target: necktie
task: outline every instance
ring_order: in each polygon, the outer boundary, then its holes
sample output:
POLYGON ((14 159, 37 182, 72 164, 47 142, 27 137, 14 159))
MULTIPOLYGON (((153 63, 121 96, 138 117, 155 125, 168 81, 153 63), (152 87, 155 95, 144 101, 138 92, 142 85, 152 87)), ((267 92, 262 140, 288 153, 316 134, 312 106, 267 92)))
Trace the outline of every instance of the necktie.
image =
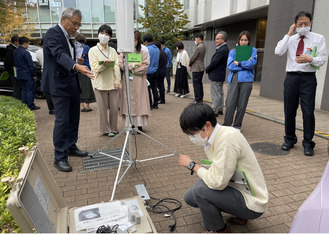
POLYGON ((303 40, 305 36, 300 36, 300 41, 299 41, 296 53, 296 56, 298 56, 302 54, 303 54, 304 48, 304 42, 303 40))

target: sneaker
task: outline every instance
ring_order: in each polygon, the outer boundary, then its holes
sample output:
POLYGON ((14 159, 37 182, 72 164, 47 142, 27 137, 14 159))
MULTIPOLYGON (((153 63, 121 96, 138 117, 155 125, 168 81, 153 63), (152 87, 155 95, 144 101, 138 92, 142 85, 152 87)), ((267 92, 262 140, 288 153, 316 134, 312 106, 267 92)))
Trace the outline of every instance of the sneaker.
POLYGON ((110 137, 114 137, 115 135, 115 134, 111 132, 112 133, 108 133, 107 136, 110 137))
POLYGON ((178 97, 182 95, 177 93, 175 96, 176 97, 178 97))
POLYGON ((184 94, 186 95, 181 95, 180 98, 184 98, 188 95, 184 94))

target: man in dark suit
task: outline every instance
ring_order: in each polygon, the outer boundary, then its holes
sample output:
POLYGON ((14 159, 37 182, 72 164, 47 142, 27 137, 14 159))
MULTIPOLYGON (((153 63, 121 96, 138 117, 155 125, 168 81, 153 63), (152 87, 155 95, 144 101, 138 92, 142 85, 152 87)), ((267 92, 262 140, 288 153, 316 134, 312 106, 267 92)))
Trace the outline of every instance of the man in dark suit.
POLYGON ((199 102, 203 102, 204 93, 203 89, 203 85, 202 81, 205 68, 204 61, 205 56, 206 52, 206 48, 203 42, 204 36, 202 33, 195 35, 195 41, 196 47, 190 59, 189 65, 192 73, 193 85, 195 98, 194 102, 199 103, 199 102))
POLYGON ((6 55, 4 63, 5 69, 9 74, 12 80, 13 86, 13 97, 15 97, 17 99, 21 99, 21 89, 20 84, 19 84, 17 79, 14 75, 14 71, 13 69, 14 65, 13 56, 14 51, 19 45, 19 38, 17 35, 13 35, 11 39, 11 44, 6 47, 6 55))
POLYGON ((217 34, 216 39, 216 51, 211 60, 210 64, 206 68, 206 73, 211 81, 211 96, 213 103, 212 107, 214 111, 216 116, 223 115, 224 98, 223 85, 224 80, 225 82, 226 70, 227 60, 229 52, 228 47, 226 43, 227 39, 227 32, 222 31, 217 34))
POLYGON ((34 105, 35 87, 35 80, 37 79, 37 75, 31 55, 27 50, 29 45, 29 39, 24 36, 19 38, 19 47, 15 50, 13 54, 14 66, 16 67, 17 79, 19 83, 21 88, 21 92, 22 102, 27 105, 30 110, 37 110, 41 107, 34 105))
POLYGON ((55 123, 53 135, 53 141, 55 149, 55 156, 54 167, 61 171, 68 172, 73 169, 68 162, 68 155, 83 157, 88 155, 88 152, 79 150, 77 146, 80 111, 80 89, 78 83, 76 70, 93 79, 93 73, 85 66, 80 64, 84 63, 82 58, 76 58, 74 44, 70 39, 71 35, 74 35, 81 25, 81 13, 78 9, 70 8, 64 8, 62 15, 60 24, 53 27, 48 30, 44 38, 44 43, 43 47, 44 55, 44 63, 42 79, 42 91, 50 94, 53 103, 55 108, 55 123))
POLYGON ((159 99, 161 99, 157 102, 160 104, 165 104, 165 94, 164 79, 166 75, 167 56, 166 52, 161 49, 161 43, 158 41, 154 43, 159 49, 160 53, 159 58, 158 69, 156 73, 157 79, 157 87, 159 91, 159 99))

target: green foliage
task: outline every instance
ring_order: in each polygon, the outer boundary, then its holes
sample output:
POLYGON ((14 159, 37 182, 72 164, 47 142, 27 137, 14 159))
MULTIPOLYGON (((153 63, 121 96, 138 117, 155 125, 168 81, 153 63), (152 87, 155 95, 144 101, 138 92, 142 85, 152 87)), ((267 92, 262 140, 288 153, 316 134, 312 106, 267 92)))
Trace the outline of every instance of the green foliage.
POLYGON ((165 0, 167 1, 159 0, 146 0, 146 6, 139 5, 144 12, 145 17, 141 17, 138 21, 146 28, 147 32, 153 36, 155 41, 162 39, 165 41, 167 47, 173 50, 175 46, 176 41, 182 40, 183 36, 182 32, 187 29, 185 26, 189 22, 186 14, 184 14, 183 6, 179 0, 165 0))
MULTIPOLYGON (((27 106, 20 101, 11 97, 0 96, 0 174, 0 179, 7 177, 17 177, 20 168, 23 163, 23 158, 18 152, 18 147, 27 146, 30 148, 35 145, 36 139, 36 124, 33 112, 30 111, 27 106)), ((6 207, 6 202, 8 198, 10 191, 9 185, 0 182, 0 232, 21 232, 15 223, 9 211, 6 207)))

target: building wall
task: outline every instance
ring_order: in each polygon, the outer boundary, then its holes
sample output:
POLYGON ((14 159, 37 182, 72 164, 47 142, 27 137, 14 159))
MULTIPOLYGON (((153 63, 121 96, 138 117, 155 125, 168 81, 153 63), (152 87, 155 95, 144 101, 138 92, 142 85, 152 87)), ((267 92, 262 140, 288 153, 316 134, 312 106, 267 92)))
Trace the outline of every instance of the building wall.
POLYGON ((294 23, 294 19, 297 13, 302 10, 313 12, 313 2, 315 1, 309 0, 277 0, 273 1, 270 1, 268 12, 267 27, 266 34, 264 58, 262 75, 261 80, 261 86, 260 95, 266 97, 279 100, 283 100, 283 84, 285 77, 286 55, 280 56, 275 55, 274 52, 276 46, 279 40, 281 40, 288 31, 290 26, 294 23))

